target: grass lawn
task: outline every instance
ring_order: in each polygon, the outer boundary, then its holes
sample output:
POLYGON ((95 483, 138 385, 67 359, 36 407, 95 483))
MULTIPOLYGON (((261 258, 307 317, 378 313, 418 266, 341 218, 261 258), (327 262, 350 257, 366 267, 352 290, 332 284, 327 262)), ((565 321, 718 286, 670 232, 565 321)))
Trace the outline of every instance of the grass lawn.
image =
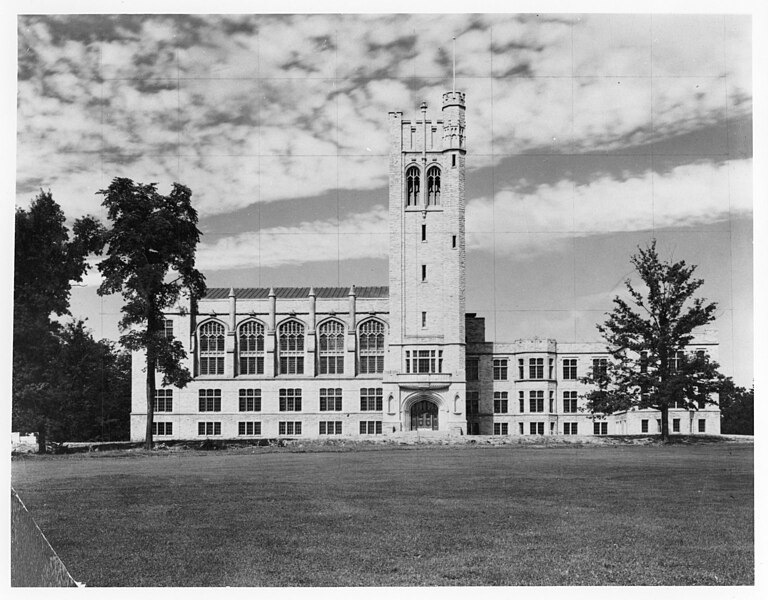
POLYGON ((482 447, 374 447, 353 452, 268 451, 258 448, 238 452, 133 452, 20 458, 12 463, 13 485, 74 578, 91 586, 336 586, 445 585, 754 585, 753 445, 722 443, 664 446, 482 447))

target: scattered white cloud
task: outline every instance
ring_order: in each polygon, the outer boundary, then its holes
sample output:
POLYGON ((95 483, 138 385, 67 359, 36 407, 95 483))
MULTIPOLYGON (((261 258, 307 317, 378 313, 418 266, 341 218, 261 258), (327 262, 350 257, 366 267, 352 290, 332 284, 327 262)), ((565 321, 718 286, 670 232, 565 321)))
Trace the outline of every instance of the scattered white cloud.
MULTIPOLYGON (((29 191, 45 178, 69 215, 85 213, 99 184, 88 187, 83 172, 119 159, 129 177, 145 182, 195 171, 195 197, 203 216, 230 211, 254 203, 323 194, 335 186, 326 172, 298 160, 301 168, 283 167, 300 156, 362 156, 387 154, 386 114, 390 109, 413 113, 424 98, 436 112, 441 91, 451 84, 451 38, 456 36, 457 85, 467 91, 469 143, 475 168, 494 164, 510 154, 543 150, 563 153, 615 150, 687 133, 725 120, 727 99, 730 119, 751 112, 750 28, 748 19, 714 16, 576 16, 564 18, 503 15, 460 15, 179 17, 158 15, 121 17, 78 17, 78 28, 69 17, 24 17, 20 29, 20 57, 18 159, 19 205, 29 201, 29 191), (256 157, 257 169, 224 168, 221 156, 256 157), (79 160, 62 154, 99 153, 79 159, 89 167, 67 170, 79 160), (679 29, 696 32, 680 40, 679 29)), ((386 160, 364 162, 348 182, 365 190, 386 187, 386 160)), ((114 174, 103 169, 98 178, 111 178, 114 174)))

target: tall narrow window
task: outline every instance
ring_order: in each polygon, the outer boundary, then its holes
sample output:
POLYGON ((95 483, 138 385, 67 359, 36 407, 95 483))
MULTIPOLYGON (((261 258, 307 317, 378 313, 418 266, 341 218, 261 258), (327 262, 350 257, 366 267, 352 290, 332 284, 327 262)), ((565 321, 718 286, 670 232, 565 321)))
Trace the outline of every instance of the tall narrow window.
POLYGON ((361 374, 383 373, 384 361, 384 325, 378 321, 372 320, 368 320, 361 325, 359 331, 359 370, 361 374))
POLYGON ((427 172, 427 205, 439 205, 440 203, 441 184, 440 177, 440 169, 436 166, 431 166, 427 172))
POLYGON ((422 312, 422 327, 426 327, 427 325, 427 314, 426 312, 422 312))
POLYGON ((336 321, 330 321, 321 325, 319 329, 319 374, 342 374, 344 370, 344 328, 342 324, 336 321))
POLYGON ((421 241, 424 242, 426 241, 426 228, 427 230, 426 224, 422 224, 421 227, 421 241))
POLYGON ((288 321, 280 326, 279 333, 279 369, 281 374, 304 374, 304 326, 300 323, 296 321, 288 321))
POLYGON ((173 339, 174 336, 173 331, 173 321, 170 319, 163 319, 163 327, 161 335, 167 339, 173 339))
POLYGON ((421 264, 421 281, 423 282, 427 280, 427 265, 423 264, 422 266, 421 264))
POLYGON ((452 237, 452 247, 454 250, 457 246, 457 237, 458 236, 454 235, 452 237))
POLYGON ((406 172, 406 184, 407 206, 415 206, 419 204, 420 184, 420 176, 418 167, 414 165, 408 168, 406 172))
POLYGON ((456 154, 452 154, 452 167, 456 167, 456 154))
POLYGON ((240 326, 239 331, 238 343, 239 357, 239 371, 241 375, 255 375, 264 373, 264 329, 263 325, 254 321, 249 321, 240 326))
POLYGON ((199 374, 204 376, 207 375, 224 375, 224 357, 225 353, 224 338, 224 326, 216 322, 207 322, 200 327, 199 332, 199 374))

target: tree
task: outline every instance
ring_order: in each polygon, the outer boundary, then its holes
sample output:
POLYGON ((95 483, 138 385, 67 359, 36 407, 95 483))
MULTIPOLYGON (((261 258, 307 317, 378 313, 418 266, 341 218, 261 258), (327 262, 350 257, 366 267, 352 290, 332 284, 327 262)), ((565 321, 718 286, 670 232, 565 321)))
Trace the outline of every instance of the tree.
POLYGON ((736 386, 731 378, 727 376, 722 383, 719 393, 719 404, 721 412, 721 432, 731 434, 754 435, 754 387, 748 390, 744 387, 736 386))
POLYGON ((12 425, 15 430, 34 431, 38 434, 39 451, 45 453, 48 428, 54 423, 58 403, 57 380, 59 372, 56 368, 60 342, 57 336, 62 326, 51 317, 68 315, 71 281, 81 281, 87 269, 86 256, 97 246, 98 223, 89 216, 74 222, 72 238, 65 224, 65 215, 50 193, 41 191, 26 210, 17 207, 15 217, 13 358, 12 395, 12 425))
POLYGON ((692 278, 696 267, 686 265, 685 261, 664 262, 659 259, 655 239, 646 249, 640 248, 631 260, 645 288, 642 292, 634 287, 628 278, 625 283, 630 298, 626 301, 617 295, 613 301, 615 306, 605 322, 597 326, 613 359, 604 369, 587 377, 585 381, 597 387, 586 395, 588 410, 594 413, 608 414, 633 408, 651 408, 661 411, 662 439, 669 439, 668 412, 672 405, 695 410, 715 401, 712 397, 722 377, 718 372, 718 365, 703 353, 689 354, 684 351, 693 338, 694 330, 713 321, 717 304, 693 296, 704 280, 692 278))
POLYGON ((195 251, 201 235, 197 227, 197 213, 191 203, 191 190, 175 182, 169 195, 158 194, 155 184, 140 184, 126 178, 115 178, 107 189, 99 192, 105 197, 103 203, 112 226, 103 232, 103 252, 106 256, 98 265, 104 280, 98 290, 99 295, 121 293, 125 302, 119 327, 125 332, 119 340, 128 350, 143 350, 146 354, 146 398, 147 416, 145 448, 152 449, 153 407, 157 372, 163 373, 163 384, 184 387, 191 378, 189 371, 181 365, 187 355, 180 341, 164 337, 163 310, 171 307, 187 292, 193 299, 202 295, 205 289, 205 278, 195 267, 195 251))
POLYGON ((101 441, 128 440, 130 424, 130 354, 115 348, 115 344, 107 340, 96 341, 82 320, 77 320, 64 326, 60 335, 60 348, 57 364, 59 373, 58 392, 60 399, 58 405, 59 415, 51 434, 53 440, 101 441))

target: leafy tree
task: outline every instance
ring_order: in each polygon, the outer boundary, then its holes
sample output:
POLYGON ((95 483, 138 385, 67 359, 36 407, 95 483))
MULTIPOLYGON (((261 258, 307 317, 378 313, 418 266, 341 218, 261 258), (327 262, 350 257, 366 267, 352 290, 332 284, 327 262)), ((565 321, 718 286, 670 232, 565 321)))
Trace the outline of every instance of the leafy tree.
POLYGON ((192 376, 180 362, 187 356, 181 342, 164 337, 163 310, 172 307, 185 292, 196 298, 206 290, 204 277, 195 267, 195 251, 200 238, 197 214, 191 203, 191 190, 175 182, 169 195, 158 194, 155 184, 140 184, 126 178, 115 178, 107 189, 99 192, 105 197, 103 203, 112 226, 104 231, 102 240, 105 257, 98 265, 104 280, 98 290, 100 295, 121 293, 125 302, 120 327, 124 332, 119 341, 130 350, 143 350, 146 354, 146 395, 147 417, 145 448, 152 449, 153 405, 157 371, 163 373, 163 385, 185 386, 192 376))
POLYGON ((58 418, 51 437, 56 440, 101 441, 128 440, 130 427, 130 354, 115 348, 115 343, 105 340, 95 341, 83 321, 78 320, 65 325, 60 336, 61 341, 57 368, 60 373, 58 391, 60 397, 58 418))
POLYGON ((56 419, 58 402, 57 381, 59 372, 55 367, 60 343, 57 336, 62 326, 51 317, 69 315, 70 281, 80 281, 87 269, 86 257, 97 245, 98 223, 89 216, 74 222, 72 238, 65 224, 65 215, 50 193, 41 191, 27 210, 17 207, 15 217, 13 360, 12 395, 12 425, 14 430, 38 432, 39 452, 45 452, 47 432, 56 419))
POLYGON ((640 248, 631 260, 645 288, 641 291, 634 287, 628 278, 625 283, 630 299, 614 298, 614 308, 604 323, 597 326, 605 341, 613 360, 609 361, 606 369, 590 375, 584 380, 597 386, 587 396, 587 409, 594 413, 609 414, 633 408, 651 408, 661 411, 662 438, 666 440, 669 434, 668 409, 674 406, 690 409, 696 409, 715 402, 711 395, 716 392, 721 378, 717 363, 709 360, 705 353, 688 354, 684 350, 693 338, 693 330, 714 321, 716 304, 693 296, 704 280, 692 278, 696 267, 683 262, 660 261, 654 240, 646 249, 640 248))
POLYGON ((754 387, 748 390, 744 387, 736 386, 731 378, 727 376, 722 383, 719 393, 719 402, 721 413, 721 433, 749 435, 754 435, 754 387))

